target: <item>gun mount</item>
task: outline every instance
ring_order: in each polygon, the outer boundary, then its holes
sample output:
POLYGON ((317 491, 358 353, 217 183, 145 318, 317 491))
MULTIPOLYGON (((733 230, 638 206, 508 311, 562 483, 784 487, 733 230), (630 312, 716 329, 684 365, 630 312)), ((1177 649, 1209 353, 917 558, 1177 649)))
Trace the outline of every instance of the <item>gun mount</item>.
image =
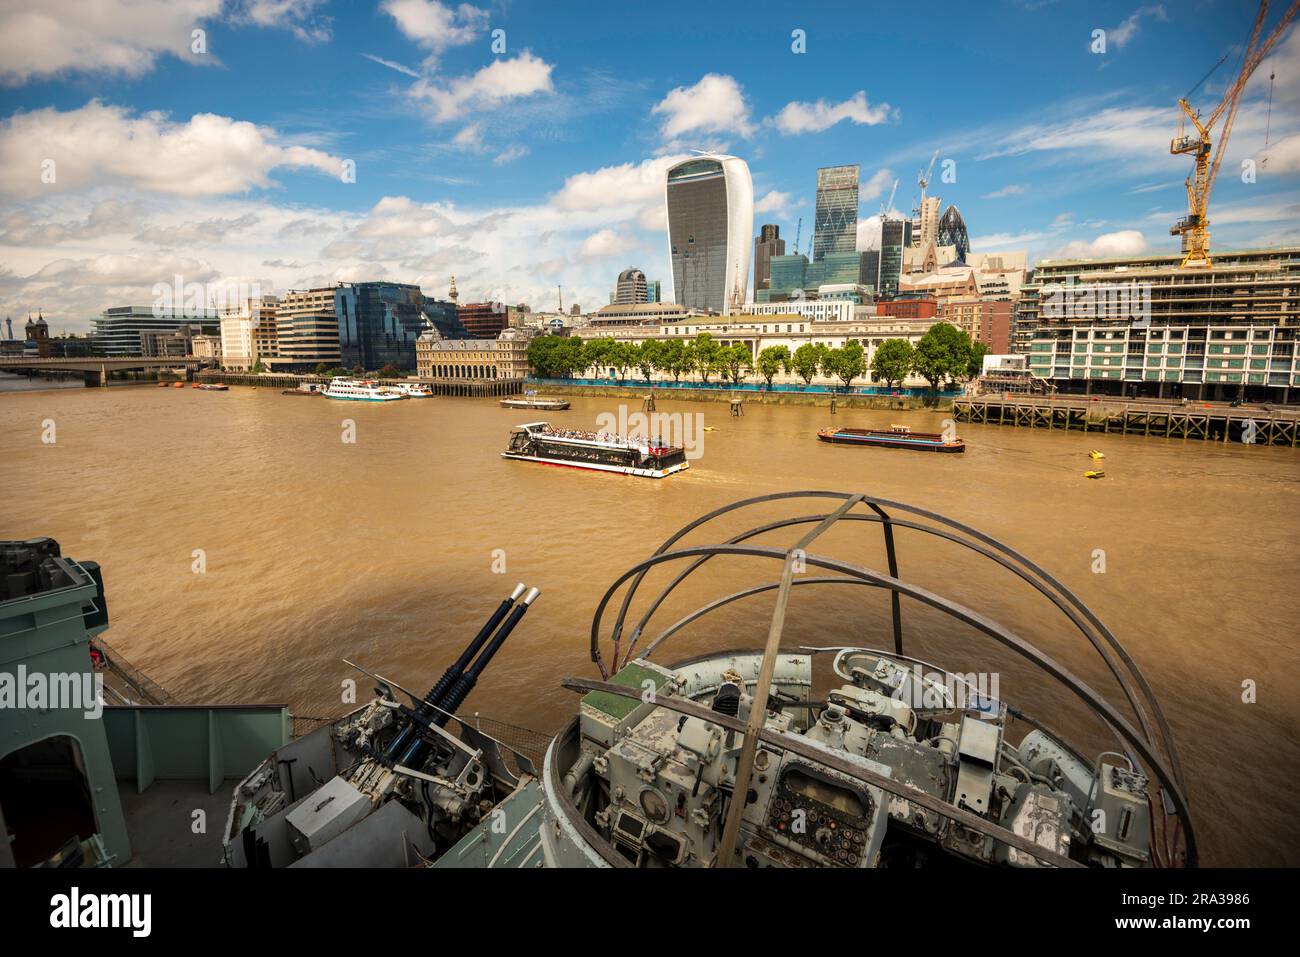
POLYGON ((332 866, 409 866, 434 859, 480 821, 500 799, 537 774, 528 746, 517 748, 457 718, 456 711, 540 593, 521 584, 499 606, 430 691, 421 697, 384 678, 357 668, 376 681, 376 697, 366 706, 274 752, 236 787, 226 831, 226 863, 235 867, 332 866), (409 707, 396 699, 394 689, 411 699, 409 707), (454 718, 459 733, 445 730, 454 718))
MULTIPOLYGON (((966 525, 913 506, 860 494, 803 490, 751 498, 715 510, 684 527, 610 585, 593 615, 589 651, 604 680, 566 679, 564 686, 583 695, 578 716, 550 743, 541 780, 501 804, 502 812, 520 818, 528 805, 541 806, 544 820, 529 834, 483 849, 482 860, 587 867, 911 867, 954 863, 1019 867, 1158 867, 1196 865, 1196 846, 1181 769, 1168 724, 1142 673, 1111 631, 1066 587, 1017 551, 966 525), (901 578, 894 533, 904 530, 973 552, 1006 570, 1044 597, 1101 658, 1123 696, 1114 704, 1053 658, 990 616, 901 578), (956 675, 904 653, 904 597, 970 627, 1028 662, 1076 700, 1118 744, 1089 760, 1078 746, 968 676, 956 675), (780 648, 792 589, 814 587, 836 600, 849 592, 843 585, 887 591, 893 648, 871 650, 850 643, 786 650, 780 648), (663 666, 649 659, 678 632, 723 607, 775 591, 765 644, 663 666), (677 587, 704 565, 723 558, 780 563, 780 578, 717 597, 654 633, 650 623, 677 587), (826 530, 860 522, 883 537, 887 572, 807 551, 826 530), (811 499, 823 505, 815 512, 777 518, 701 546, 682 539, 744 509, 811 499), (823 700, 812 700, 813 664, 828 654, 833 678, 823 700), (660 592, 647 599, 639 591, 652 569, 679 570, 660 592), (765 544, 775 532, 806 529, 790 546, 765 544), (606 632, 614 649, 607 663, 600 644, 606 632), (637 599, 646 607, 638 619, 629 613, 637 599)), ((832 605, 845 638, 872 625, 846 606, 832 605)))

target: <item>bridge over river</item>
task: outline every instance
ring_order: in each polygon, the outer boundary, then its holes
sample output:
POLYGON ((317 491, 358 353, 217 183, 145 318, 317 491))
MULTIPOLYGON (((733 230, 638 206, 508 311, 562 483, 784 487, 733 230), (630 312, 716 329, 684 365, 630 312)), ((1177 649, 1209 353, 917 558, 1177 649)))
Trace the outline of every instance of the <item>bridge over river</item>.
POLYGON ((113 356, 109 357, 82 357, 64 358, 8 357, 0 358, 0 371, 21 374, 31 372, 80 372, 84 374, 87 386, 106 386, 110 372, 132 370, 184 370, 190 374, 204 362, 196 357, 165 357, 113 356))

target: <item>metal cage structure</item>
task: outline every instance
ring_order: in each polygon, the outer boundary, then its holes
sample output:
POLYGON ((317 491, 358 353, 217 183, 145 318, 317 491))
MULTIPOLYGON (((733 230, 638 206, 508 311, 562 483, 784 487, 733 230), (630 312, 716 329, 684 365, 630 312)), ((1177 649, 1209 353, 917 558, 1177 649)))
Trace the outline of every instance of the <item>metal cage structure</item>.
MULTIPOLYGON (((855 585, 889 590, 894 658, 917 662, 904 654, 904 596, 970 626, 1031 663, 1067 689, 1114 735, 1124 756, 1158 783, 1164 811, 1165 853, 1173 866, 1181 834, 1184 866, 1197 866, 1197 850, 1183 773, 1168 721, 1143 673, 1110 629, 1066 586, 1017 550, 967 525, 926 509, 861 493, 805 489, 747 498, 713 510, 689 523, 665 540, 652 555, 623 572, 608 588, 594 612, 590 634, 590 654, 605 680, 600 687, 625 694, 607 679, 635 657, 646 659, 686 626, 727 605, 771 591, 777 592, 764 657, 736 779, 737 790, 748 784, 748 765, 760 737, 772 666, 778 653, 790 592, 796 586, 855 585), (895 529, 907 529, 971 551, 1000 566, 1042 594, 1071 624, 1102 660, 1123 694, 1124 710, 1023 637, 976 610, 901 578, 895 529), (662 629, 638 652, 655 614, 678 585, 713 558, 724 554, 782 562, 778 580, 738 590, 709 602, 662 629), (808 552, 809 546, 828 529, 847 521, 879 525, 887 562, 886 572, 808 552), (770 520, 710 545, 681 545, 685 536, 744 509, 813 499, 822 509, 770 520), (651 568, 679 563, 685 564, 629 626, 631 605, 651 568), (791 547, 753 544, 752 540, 774 531, 811 526, 791 547), (608 632, 613 652, 607 664, 600 648, 606 614, 621 589, 624 593, 608 632), (796 566, 828 574, 797 574, 796 566)), ((733 802, 722 844, 735 840, 741 802, 733 802)), ((1023 711, 1007 706, 1009 717, 1060 737, 1023 711)), ((992 823, 986 830, 1010 844, 1010 833, 992 823)), ((963 812, 950 804, 944 813, 955 819, 963 812)), ((589 688, 597 683, 572 682, 589 688)))

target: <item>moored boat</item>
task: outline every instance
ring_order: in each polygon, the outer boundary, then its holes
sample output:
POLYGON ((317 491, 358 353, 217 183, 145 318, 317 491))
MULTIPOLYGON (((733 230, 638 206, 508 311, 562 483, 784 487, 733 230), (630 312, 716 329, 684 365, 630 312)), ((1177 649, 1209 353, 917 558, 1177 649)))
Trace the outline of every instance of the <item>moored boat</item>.
POLYGON ((430 398, 434 396, 434 392, 430 386, 420 383, 408 383, 399 383, 391 387, 405 396, 409 398, 430 398))
POLYGON ((683 449, 665 444, 662 440, 574 430, 553 430, 547 422, 537 422, 518 426, 511 430, 509 447, 501 454, 503 458, 533 461, 546 464, 618 473, 643 477, 661 478, 689 468, 683 449))
POLYGON ((500 406, 504 408, 521 409, 529 409, 551 411, 560 411, 570 409, 570 404, 567 400, 553 399, 519 398, 509 398, 500 400, 500 406))
POLYGON ((361 380, 335 376, 321 394, 328 398, 345 400, 386 402, 404 400, 407 396, 393 388, 382 386, 375 380, 361 380))
POLYGON ((956 453, 964 452, 965 445, 964 440, 955 437, 949 438, 942 434, 915 432, 904 426, 892 426, 887 430, 861 429, 819 429, 818 438, 822 441, 837 444, 862 445, 956 453))

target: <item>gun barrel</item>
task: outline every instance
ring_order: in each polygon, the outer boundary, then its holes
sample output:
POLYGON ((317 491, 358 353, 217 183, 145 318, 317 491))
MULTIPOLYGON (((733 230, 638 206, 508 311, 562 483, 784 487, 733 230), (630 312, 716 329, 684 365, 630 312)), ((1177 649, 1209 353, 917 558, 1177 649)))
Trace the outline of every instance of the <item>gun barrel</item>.
MULTIPOLYGON (((442 700, 476 655, 498 627, 515 602, 526 589, 524 583, 518 583, 510 596, 502 601, 454 663, 448 667, 439 680, 424 697, 415 712, 426 720, 436 714, 442 700)), ((393 761, 408 751, 413 743, 418 741, 418 729, 414 722, 410 722, 392 739, 384 755, 393 761)))
POLYGON ((499 631, 471 666, 459 677, 440 704, 440 713, 432 720, 440 726, 448 720, 450 713, 454 713, 467 697, 474 687, 478 679, 539 595, 541 590, 533 587, 520 605, 515 607, 499 631))

